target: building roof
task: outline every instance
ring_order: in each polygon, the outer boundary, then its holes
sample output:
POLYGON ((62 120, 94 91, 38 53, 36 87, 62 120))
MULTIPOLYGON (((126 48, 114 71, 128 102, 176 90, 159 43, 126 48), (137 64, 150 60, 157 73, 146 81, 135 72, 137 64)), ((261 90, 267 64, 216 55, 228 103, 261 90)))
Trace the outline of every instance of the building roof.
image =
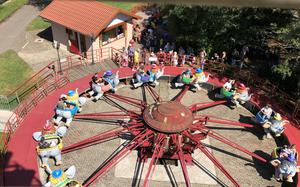
POLYGON ((110 6, 106 4, 97 1, 91 0, 53 0, 40 14, 40 16, 48 20, 55 22, 75 31, 79 32, 85 35, 90 35, 97 36, 102 30, 106 28, 109 23, 119 14, 123 14, 137 19, 141 18, 129 12, 116 7, 110 6))

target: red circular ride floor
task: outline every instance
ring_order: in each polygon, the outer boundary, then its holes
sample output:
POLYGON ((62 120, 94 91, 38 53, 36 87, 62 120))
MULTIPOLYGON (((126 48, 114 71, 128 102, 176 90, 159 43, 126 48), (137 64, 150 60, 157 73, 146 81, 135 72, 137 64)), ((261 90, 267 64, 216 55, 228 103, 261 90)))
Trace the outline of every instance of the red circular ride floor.
MULTIPOLYGON (((8 146, 7 159, 5 165, 4 185, 9 186, 41 186, 39 179, 38 164, 37 166, 36 142, 32 138, 32 133, 41 129, 45 122, 53 116, 55 106, 59 97, 62 93, 66 93, 70 89, 78 88, 80 92, 89 87, 89 82, 91 79, 92 75, 90 75, 74 82, 68 84, 64 87, 56 91, 51 94, 28 113, 25 119, 12 137, 8 146)), ((300 130, 293 126, 289 125, 285 131, 285 133, 291 143, 300 142, 300 130)), ((175 76, 181 73, 184 69, 177 67, 165 67, 165 75, 175 76)), ((257 106, 262 107, 266 102, 264 96, 254 95, 251 102, 257 106)), ((130 68, 118 68, 120 78, 131 77, 133 73, 130 68)), ((225 81, 215 77, 211 77, 209 82, 217 86, 222 86, 225 81)), ((279 107, 274 109, 282 113, 283 113, 279 107)), ((300 153, 300 147, 298 144, 297 149, 300 153)), ((298 182, 300 178, 298 174, 298 182)), ((297 187, 300 187, 299 183, 297 187)))

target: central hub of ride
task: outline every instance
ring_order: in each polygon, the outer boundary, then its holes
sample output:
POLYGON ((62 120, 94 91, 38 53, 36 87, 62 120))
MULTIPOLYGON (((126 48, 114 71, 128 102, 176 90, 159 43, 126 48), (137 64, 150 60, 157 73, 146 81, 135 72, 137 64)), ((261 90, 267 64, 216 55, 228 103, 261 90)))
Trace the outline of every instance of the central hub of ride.
POLYGON ((147 108, 145 110, 143 114, 144 119, 147 124, 152 128, 160 132, 169 133, 174 133, 181 132, 189 127, 193 122, 193 115, 191 111, 185 106, 178 102, 174 101, 167 101, 169 102, 156 103, 151 105, 147 108))

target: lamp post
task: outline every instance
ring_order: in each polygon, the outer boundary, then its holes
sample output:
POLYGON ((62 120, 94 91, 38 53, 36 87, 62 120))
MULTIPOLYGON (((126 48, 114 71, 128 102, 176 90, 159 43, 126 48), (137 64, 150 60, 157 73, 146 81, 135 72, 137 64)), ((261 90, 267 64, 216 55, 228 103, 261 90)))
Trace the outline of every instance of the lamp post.
POLYGON ((60 44, 59 42, 53 42, 52 44, 54 49, 55 48, 57 51, 58 61, 59 69, 59 73, 62 73, 62 69, 61 64, 60 56, 59 52, 60 44))
POLYGON ((94 38, 94 34, 91 34, 91 46, 92 54, 91 52, 92 56, 92 64, 95 64, 94 59, 94 53, 93 46, 94 38))

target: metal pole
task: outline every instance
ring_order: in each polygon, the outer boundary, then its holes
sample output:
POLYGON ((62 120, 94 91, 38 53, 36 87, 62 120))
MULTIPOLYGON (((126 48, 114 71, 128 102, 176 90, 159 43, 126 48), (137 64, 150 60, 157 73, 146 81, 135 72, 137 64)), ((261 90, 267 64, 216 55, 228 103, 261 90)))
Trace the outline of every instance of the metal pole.
POLYGON ((62 69, 60 57, 59 48, 58 46, 57 51, 58 58, 59 68, 59 72, 62 73, 62 69))
POLYGON ((93 47, 94 37, 92 33, 91 37, 92 45, 91 43, 92 57, 92 64, 95 64, 94 59, 94 51, 93 47))
POLYGON ((57 42, 53 42, 53 46, 57 51, 58 63, 59 69, 58 73, 62 74, 62 69, 60 55, 59 51, 60 45, 61 44, 57 42))
POLYGON ((17 92, 16 93, 16 98, 19 105, 20 103, 20 102, 17 92))

